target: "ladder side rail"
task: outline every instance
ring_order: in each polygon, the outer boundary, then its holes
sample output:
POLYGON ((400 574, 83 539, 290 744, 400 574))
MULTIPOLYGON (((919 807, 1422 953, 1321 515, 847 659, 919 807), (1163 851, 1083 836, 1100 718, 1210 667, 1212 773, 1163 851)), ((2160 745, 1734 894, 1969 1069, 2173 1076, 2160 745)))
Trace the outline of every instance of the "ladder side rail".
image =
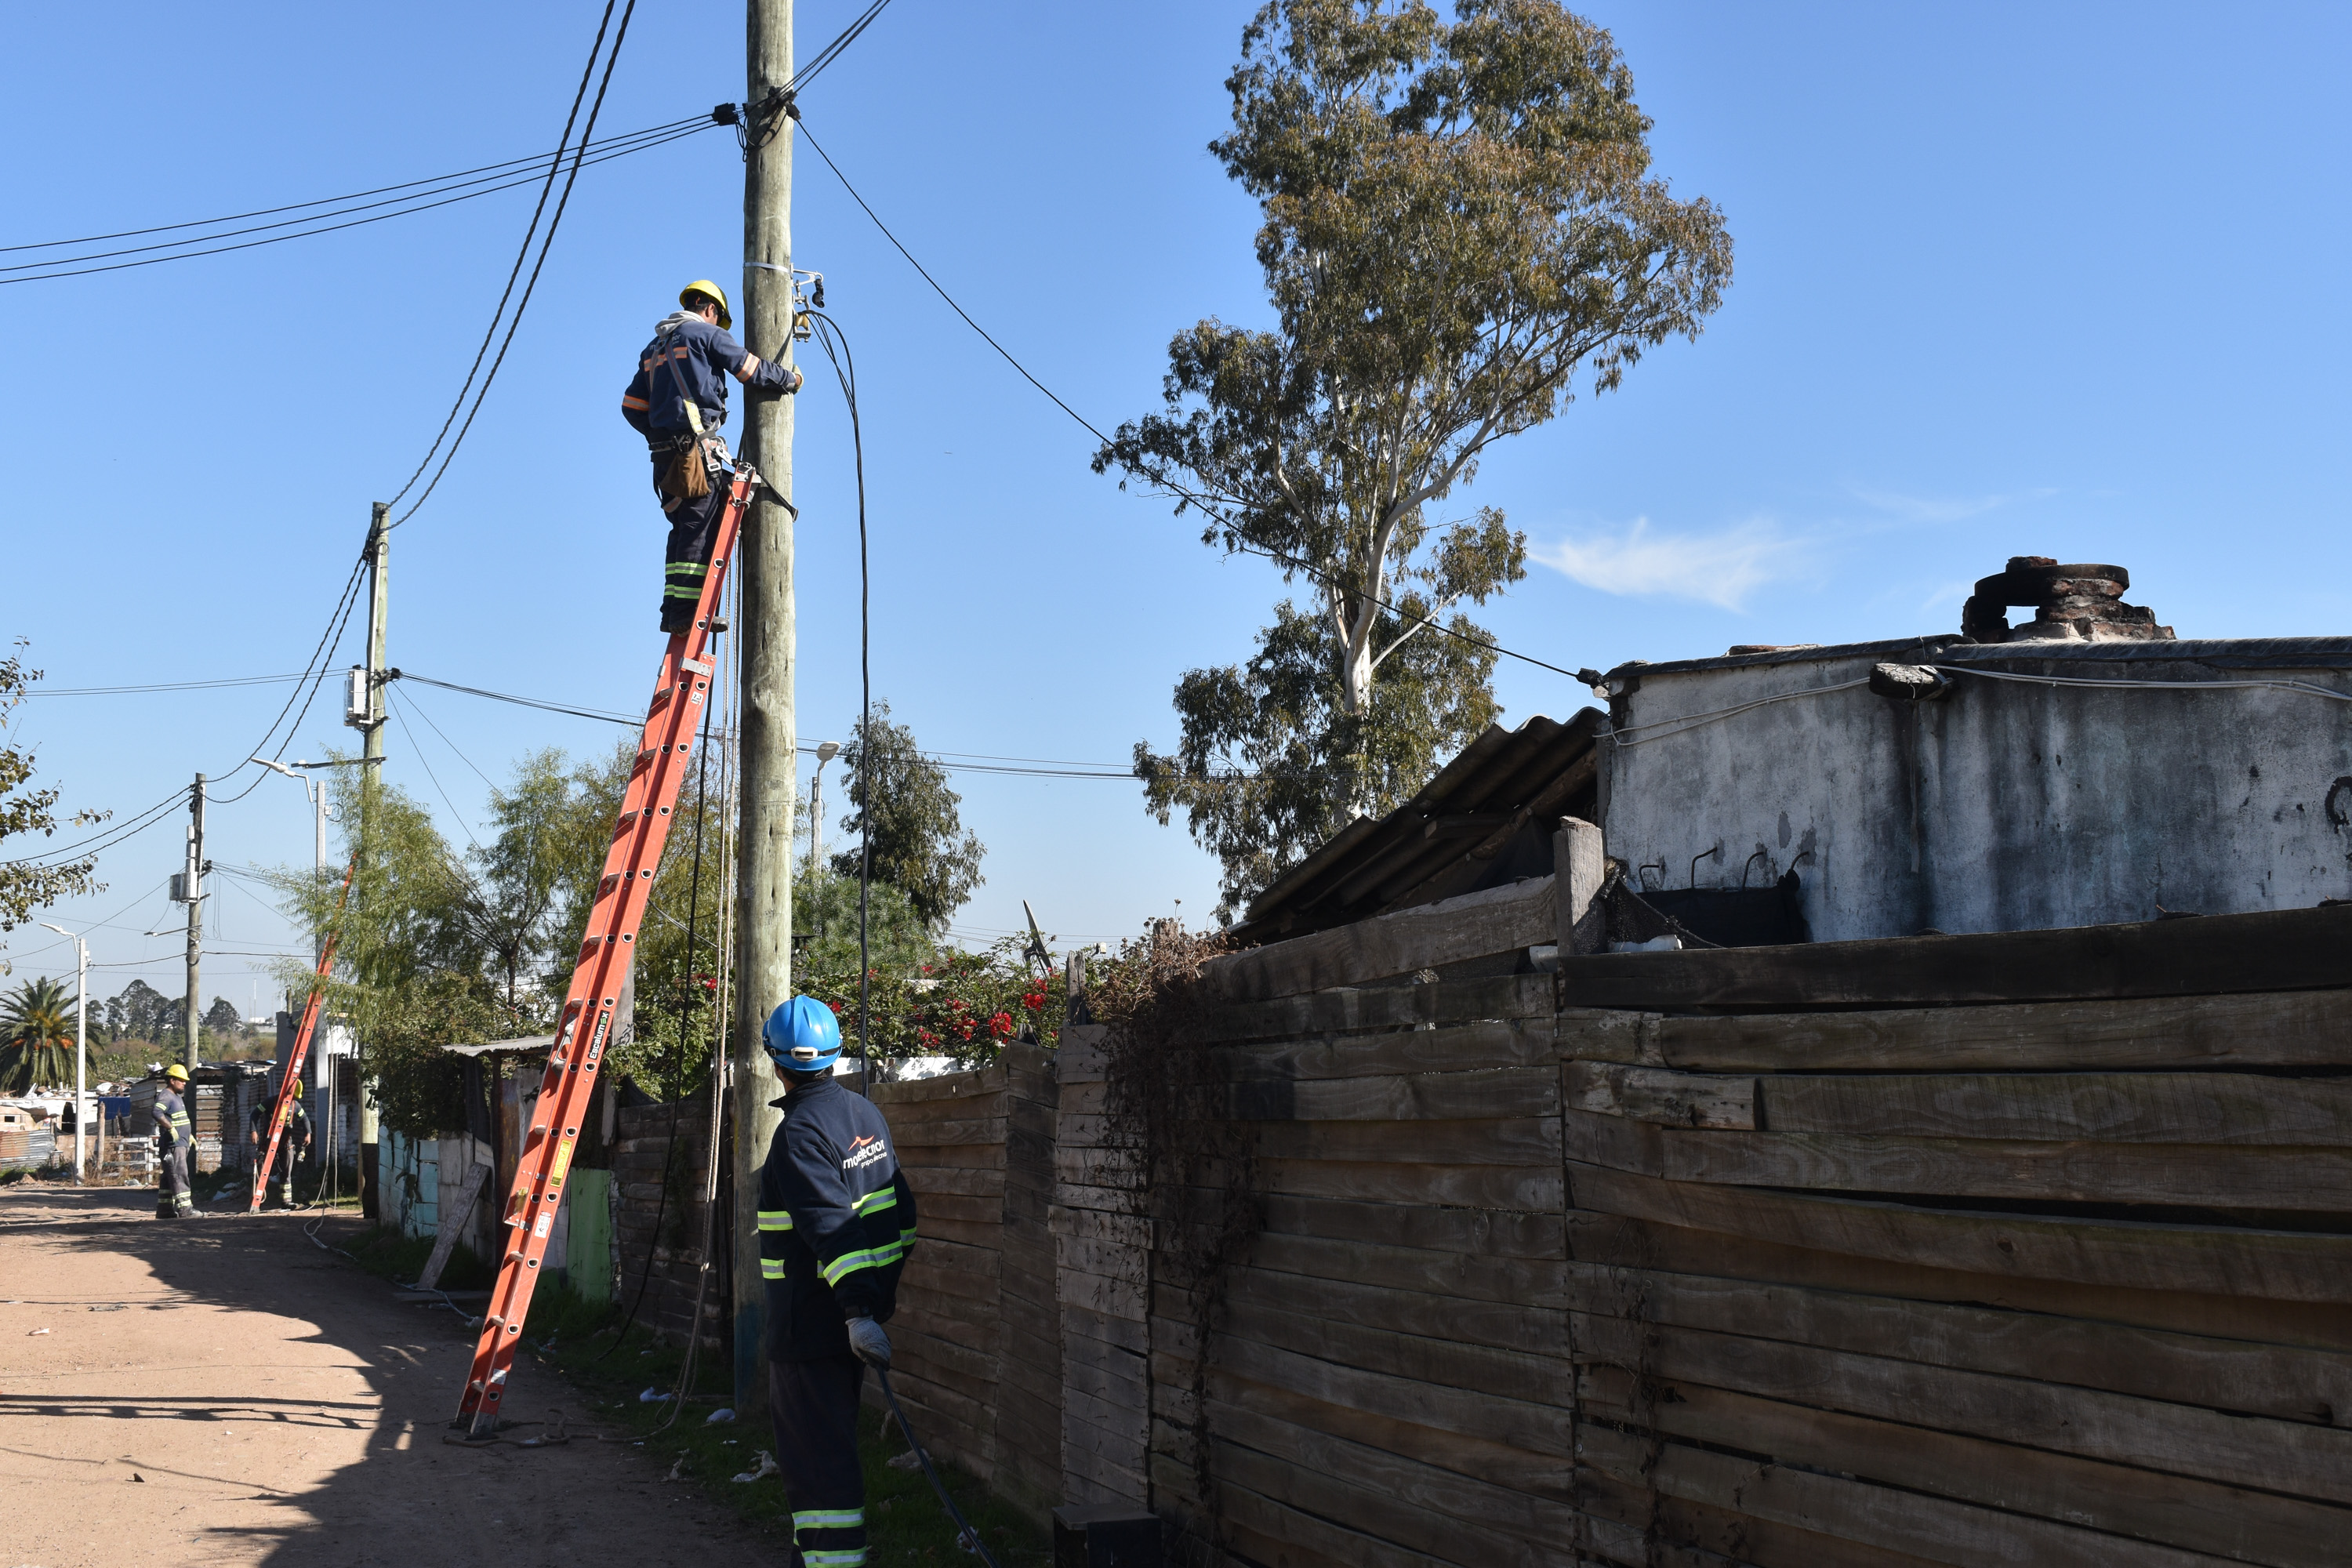
POLYGON ((707 657, 709 628, 749 496, 760 479, 744 466, 722 517, 695 626, 674 638, 667 653, 583 942, 518 1165, 502 1228, 515 1233, 504 1254, 457 1415, 494 1431, 504 1385, 562 1194, 572 1156, 609 1041, 620 984, 635 957, 634 942, 647 907, 703 710, 712 694, 716 660, 707 657))
MULTIPOLYGON (((355 858, 347 869, 338 901, 335 924, 331 922, 298 1031, 274 1099, 272 1115, 260 1164, 252 1173, 247 1213, 257 1212, 263 1200, 265 1179, 274 1164, 290 1113, 294 1086, 299 1082, 323 1002, 323 982, 330 973, 340 935, 339 922, 347 900, 357 863, 355 858)), ((230 1134, 225 1127, 222 1131, 224 1140, 230 1134)))

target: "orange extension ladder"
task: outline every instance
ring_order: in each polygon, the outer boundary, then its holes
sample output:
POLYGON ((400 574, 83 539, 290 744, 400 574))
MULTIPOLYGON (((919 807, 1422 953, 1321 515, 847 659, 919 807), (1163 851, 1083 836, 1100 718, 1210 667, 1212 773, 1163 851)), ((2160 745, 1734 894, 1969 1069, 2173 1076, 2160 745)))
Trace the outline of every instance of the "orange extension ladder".
MULTIPOLYGON (((340 920, 349 896, 357 863, 355 859, 347 868, 337 902, 335 918, 330 924, 317 965, 316 974, 289 1056, 281 1071, 267 1141, 259 1164, 254 1169, 247 1213, 257 1212, 263 1202, 266 1178, 274 1165, 322 1005, 324 979, 330 973, 339 937, 340 920)), ((224 1142, 232 1135, 229 1129, 223 1129, 224 1142)))
POLYGON ((712 689, 716 658, 707 652, 730 555, 752 493, 762 481, 751 466, 739 460, 691 629, 670 638, 547 1066, 503 1218, 507 1241, 455 1423, 467 1438, 487 1439, 496 1433, 503 1393, 560 1204, 579 1131, 592 1106, 595 1082, 684 778, 697 728, 712 689))

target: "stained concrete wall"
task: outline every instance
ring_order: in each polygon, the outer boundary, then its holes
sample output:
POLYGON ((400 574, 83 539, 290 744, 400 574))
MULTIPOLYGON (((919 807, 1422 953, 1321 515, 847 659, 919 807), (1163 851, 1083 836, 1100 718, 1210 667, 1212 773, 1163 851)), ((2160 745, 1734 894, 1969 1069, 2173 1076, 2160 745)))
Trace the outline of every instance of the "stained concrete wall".
POLYGON ((2352 697, 2352 638, 2125 644, 1868 645, 1612 670, 1615 729, 1605 757, 1607 851, 1655 888, 1761 886, 1793 868, 1814 941, 2050 928, 2156 919, 2160 910, 2218 913, 2306 907, 2352 894, 2352 704, 2290 689, 2229 687, 2227 681, 2300 682, 2352 697), (1881 659, 2087 680, 2196 682, 2205 689, 2053 688, 1959 673, 1943 700, 1898 703, 1857 685, 1881 659))

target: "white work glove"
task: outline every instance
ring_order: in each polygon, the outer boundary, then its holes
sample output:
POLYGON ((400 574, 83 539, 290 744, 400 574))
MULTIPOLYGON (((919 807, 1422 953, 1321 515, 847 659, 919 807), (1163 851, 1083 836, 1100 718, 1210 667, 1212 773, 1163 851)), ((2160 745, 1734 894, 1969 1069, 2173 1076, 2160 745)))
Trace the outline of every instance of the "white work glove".
POLYGON ((862 1361, 887 1371, 891 1362, 891 1349, 888 1339, 880 1325, 867 1316, 847 1319, 846 1325, 851 1349, 862 1361))

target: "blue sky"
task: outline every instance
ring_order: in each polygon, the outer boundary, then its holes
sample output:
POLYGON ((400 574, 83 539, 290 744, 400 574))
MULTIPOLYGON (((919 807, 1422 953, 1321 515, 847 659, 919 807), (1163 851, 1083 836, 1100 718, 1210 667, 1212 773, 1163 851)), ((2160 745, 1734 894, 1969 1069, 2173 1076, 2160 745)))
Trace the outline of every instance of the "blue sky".
MULTIPOLYGON (((1966 584, 2024 552, 2127 565, 2137 601, 2189 637, 2339 632, 2347 626, 2346 141, 2352 11, 2326 6, 1607 5, 1587 11, 1615 32, 1654 118, 1657 172, 1724 207, 1738 247, 1735 284, 1702 339, 1652 353, 1622 387, 1499 449, 1459 502, 1499 506, 1528 536, 1537 564, 1484 619, 1504 644, 1570 668, 1714 653, 1737 641, 1832 641, 1955 628, 1966 584)), ((361 544, 370 501, 395 489, 429 444, 484 328, 530 208, 521 191, 330 237, 150 268, 0 288, 18 367, 0 389, 6 540, 0 626, 60 689, 297 670, 361 544)), ((1088 473, 1089 438, 953 318, 804 152, 794 194, 797 260, 820 269, 859 359, 874 543, 875 688, 933 749, 1120 764, 1136 740, 1171 741, 1169 688, 1185 668, 1242 658, 1281 586, 1265 563, 1217 558, 1164 506, 1088 473)), ((1261 321, 1253 206, 1208 156, 1247 5, 980 7, 898 0, 805 98, 807 125, 934 275, 1057 393, 1101 426, 1154 406, 1170 333, 1201 316, 1261 321)), ((2 245, 198 218, 457 170, 551 146, 596 18, 593 5, 188 7, 135 3, 110 9, 100 74, 86 13, 10 7, 2 245)), ((640 342, 686 279, 738 277, 740 164, 722 131, 585 173, 512 354, 440 492, 394 540, 391 662, 441 679, 609 709, 635 708, 650 680, 661 530, 615 399, 640 342)), ((1123 783, 961 774, 966 816, 988 845, 987 882, 956 924, 979 937, 1016 926, 1024 897, 1066 939, 1115 938, 1171 910, 1206 919, 1215 868, 1123 783)), ((285 691, 256 687, 143 696, 32 698, 16 725, 68 805, 134 812, 249 753, 285 691)), ((845 422, 837 395, 812 375, 796 454, 803 736, 842 739, 856 710, 856 544, 845 422)), ((529 748, 603 748, 612 727, 411 687, 388 770, 463 844, 486 791, 529 748)), ((667 121, 741 94, 740 5, 642 0, 601 124, 613 132, 667 121)), ((138 974, 175 994, 181 971, 160 883, 179 855, 175 821, 107 853, 107 891, 47 917, 92 926, 100 996, 138 974)), ((215 859, 306 864, 308 816, 295 785, 276 777, 211 819, 215 859)), ((213 941, 237 953, 300 944, 248 886, 223 886, 213 941)), ((1506 722, 1585 703, 1572 681, 1505 661, 1506 722)), ((47 931, 5 938, 20 976, 70 965, 47 931)), ((218 957, 205 989, 249 1004, 262 960, 218 957)), ((286 754, 348 743, 330 691, 286 754)), ((827 40, 857 6, 828 0, 801 8, 803 50, 827 40)))

